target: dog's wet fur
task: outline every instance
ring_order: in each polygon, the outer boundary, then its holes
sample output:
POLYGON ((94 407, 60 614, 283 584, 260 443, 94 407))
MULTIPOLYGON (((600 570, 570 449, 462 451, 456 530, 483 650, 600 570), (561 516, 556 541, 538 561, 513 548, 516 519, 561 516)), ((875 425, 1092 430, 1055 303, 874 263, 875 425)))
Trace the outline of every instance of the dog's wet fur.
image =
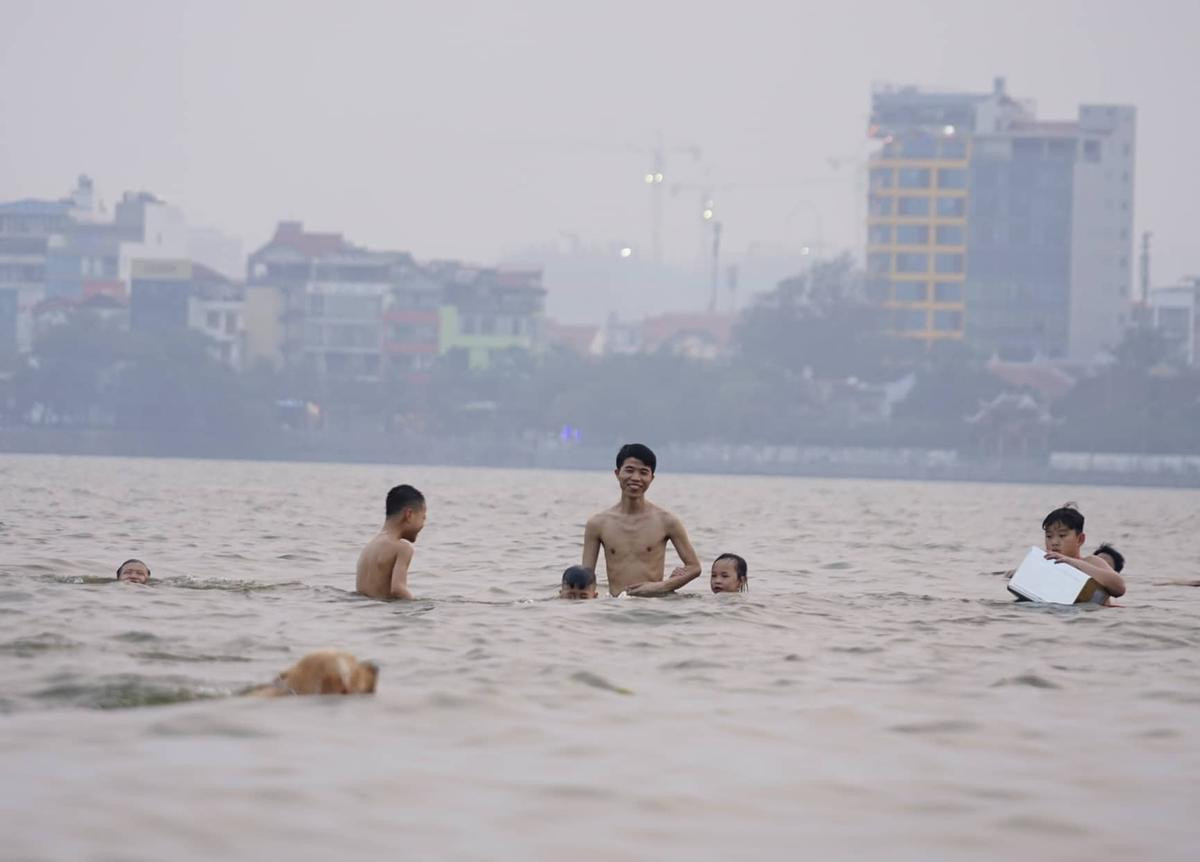
POLYGON ((375 692, 379 669, 373 662, 360 661, 350 653, 341 650, 327 649, 310 653, 279 675, 272 684, 256 687, 244 693, 251 696, 270 697, 294 695, 328 695, 371 694, 375 692))

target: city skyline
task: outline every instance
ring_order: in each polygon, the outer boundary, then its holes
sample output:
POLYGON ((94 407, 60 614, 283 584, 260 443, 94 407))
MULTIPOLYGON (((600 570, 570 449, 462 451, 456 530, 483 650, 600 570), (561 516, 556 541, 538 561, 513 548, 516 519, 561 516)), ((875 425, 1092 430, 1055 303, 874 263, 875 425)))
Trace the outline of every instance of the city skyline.
POLYGON ((548 242, 623 243, 648 256, 652 240, 651 193, 644 182, 659 135, 667 153, 662 241, 669 263, 696 262, 701 186, 715 186, 724 252, 731 260, 753 248, 796 248, 818 241, 862 255, 861 179, 871 87, 877 80, 985 92, 995 74, 1007 76, 1011 91, 1035 99, 1041 117, 1070 119, 1078 102, 1132 103, 1140 110, 1135 231, 1153 230, 1154 283, 1168 283, 1197 269, 1187 241, 1199 180, 1181 169, 1199 120, 1171 107, 1187 74, 1186 36, 1200 15, 1190 4, 1149 4, 1174 15, 1171 29, 1132 5, 1094 16, 1082 2, 1039 7, 1036 29, 1016 10, 964 10, 941 2, 922 6, 920 27, 884 5, 753 5, 737 16, 683 11, 680 6, 607 7, 605 15, 530 3, 504 13, 476 3, 441 12, 365 4, 338 11, 308 4, 283 18, 278 4, 232 7, 8 3, 0 95, 8 132, 0 140, 0 199, 55 196, 78 172, 90 173, 109 209, 125 189, 147 189, 187 211, 190 221, 238 236, 247 251, 264 243, 277 221, 294 217, 318 230, 339 230, 370 247, 406 249, 421 256, 504 262, 548 242), (52 44, 54 63, 36 64, 52 44))

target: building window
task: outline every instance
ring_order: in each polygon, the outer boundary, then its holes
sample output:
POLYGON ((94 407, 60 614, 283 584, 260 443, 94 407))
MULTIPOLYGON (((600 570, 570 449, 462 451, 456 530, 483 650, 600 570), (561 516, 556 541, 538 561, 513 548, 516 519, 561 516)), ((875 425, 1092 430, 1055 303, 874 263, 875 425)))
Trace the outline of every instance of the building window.
POLYGON ((930 199, 927 197, 900 197, 898 204, 898 211, 900 215, 909 216, 925 216, 929 215, 930 209, 930 199))
POLYGON ((1099 162, 1101 157, 1101 145, 1099 140, 1092 139, 1084 141, 1083 150, 1084 159, 1089 162, 1099 162))
POLYGON ((206 328, 213 330, 218 330, 220 326, 221 315, 219 311, 208 311, 206 315, 206 328))
POLYGON ((936 228, 936 244, 946 246, 956 246, 963 245, 965 241, 965 232, 963 226, 953 225, 943 225, 936 228))
POLYGON ((876 252, 868 255, 868 272, 875 275, 882 274, 887 274, 890 270, 890 254, 876 252))
POLYGON ((871 196, 869 204, 869 210, 871 215, 876 216, 890 216, 893 212, 893 199, 889 197, 875 196, 871 196))
POLYGON ((939 188, 961 189, 966 187, 967 183, 967 172, 963 169, 950 169, 944 168, 938 170, 938 184, 939 188))
POLYGON ((896 255, 896 271, 902 273, 923 273, 928 272, 929 264, 929 255, 922 253, 902 253, 896 255))
POLYGON ((952 136, 944 138, 941 143, 941 151, 943 158, 950 159, 966 159, 966 140, 962 138, 952 136))
POLYGON ((922 135, 911 135, 902 140, 901 150, 903 157, 917 159, 929 159, 936 157, 937 147, 937 140, 933 137, 922 135))
POLYGON ((945 274, 956 274, 964 272, 964 258, 963 254, 943 253, 935 254, 935 272, 945 274))
POLYGON ((929 238, 929 227, 926 225, 911 225, 903 224, 896 227, 896 240, 897 244, 919 245, 927 245, 929 238))
POLYGON ((892 168, 873 168, 870 172, 870 186, 872 189, 883 188, 891 188, 893 184, 894 173, 892 168))
POLYGON ((892 238, 892 229, 890 225, 882 224, 884 225, 870 225, 868 229, 868 243, 874 245, 886 245, 890 243, 892 238))
POLYGON ((897 282, 893 284, 893 292, 895 301, 912 302, 926 302, 928 295, 926 282, 897 282))
POLYGON ((935 284, 934 290, 935 302, 944 303, 960 303, 963 299, 963 287, 962 283, 956 282, 939 282, 935 284))
POLYGON ((899 178, 899 186, 902 188, 929 188, 931 180, 931 171, 928 169, 902 168, 898 170, 899 178))
POLYGON ((966 200, 962 197, 943 197, 938 199, 937 206, 937 215, 941 217, 951 217, 960 218, 965 215, 965 210, 966 200))
POLYGON ((461 333, 468 335, 472 335, 476 333, 476 321, 474 315, 463 315, 461 321, 461 333))
POLYGON ((891 284, 889 280, 885 278, 867 278, 865 288, 868 299, 875 302, 882 302, 888 299, 891 284))
POLYGON ((938 310, 933 312, 933 325, 935 330, 944 332, 949 331, 957 331, 962 329, 962 312, 958 311, 942 310, 938 310))
POLYGON ((228 334, 235 334, 237 331, 237 313, 232 311, 225 314, 225 332, 228 334))
POLYGON ((907 332, 925 331, 927 322, 927 312, 923 309, 896 309, 894 323, 896 330, 907 332))

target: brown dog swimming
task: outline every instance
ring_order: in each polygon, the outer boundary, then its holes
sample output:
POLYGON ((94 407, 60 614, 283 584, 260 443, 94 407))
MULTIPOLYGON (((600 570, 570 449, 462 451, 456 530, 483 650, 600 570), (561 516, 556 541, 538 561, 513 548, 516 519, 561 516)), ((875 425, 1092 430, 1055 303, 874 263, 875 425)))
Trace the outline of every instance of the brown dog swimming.
POLYGON ((358 661, 352 654, 341 650, 327 649, 311 653, 280 674, 272 684, 256 687, 244 693, 252 696, 267 697, 294 695, 326 695, 371 694, 375 692, 378 673, 378 666, 371 662, 358 661))

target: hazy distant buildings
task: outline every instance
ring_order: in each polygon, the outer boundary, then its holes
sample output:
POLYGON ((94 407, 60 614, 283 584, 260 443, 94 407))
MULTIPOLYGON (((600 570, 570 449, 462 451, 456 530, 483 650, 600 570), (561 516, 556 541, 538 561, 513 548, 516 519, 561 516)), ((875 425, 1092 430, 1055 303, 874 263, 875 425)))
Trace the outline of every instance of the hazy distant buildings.
POLYGON ((48 246, 52 237, 69 224, 73 202, 69 199, 53 201, 27 199, 0 204, 0 354, 26 352, 31 348, 33 336, 33 310, 46 296, 48 246))
POLYGON ((1151 323, 1166 341, 1170 354, 1169 359, 1191 366, 1200 365, 1200 277, 1191 277, 1179 285, 1154 289, 1149 292, 1147 304, 1151 323))
POLYGON ((373 252, 350 244, 340 234, 306 232, 300 222, 280 222, 273 239, 249 257, 246 295, 247 361, 263 360, 320 378, 375 381, 382 380, 383 310, 398 271, 413 264, 408 254, 373 252))
POLYGON ((989 93, 946 93, 907 88, 878 90, 873 97, 870 135, 883 145, 870 161, 867 262, 870 293, 890 309, 895 334, 927 343, 964 340, 979 351, 1017 358, 1046 357, 1088 361, 1120 340, 1130 308, 1135 110, 1130 107, 1084 105, 1074 121, 1038 121, 1031 106, 1009 97, 1000 78, 989 93))
POLYGON ((529 351, 539 346, 546 294, 540 270, 505 270, 471 266, 453 262, 434 262, 426 268, 442 285, 442 303, 440 311, 439 352, 444 354, 454 350, 465 350, 469 367, 482 368, 489 366, 494 352, 515 349, 529 351))
POLYGON ((209 352, 216 359, 236 369, 241 367, 244 335, 243 314, 243 287, 204 265, 184 260, 133 260, 129 308, 130 327, 133 331, 162 334, 178 330, 190 329, 205 335, 209 343, 209 352))

